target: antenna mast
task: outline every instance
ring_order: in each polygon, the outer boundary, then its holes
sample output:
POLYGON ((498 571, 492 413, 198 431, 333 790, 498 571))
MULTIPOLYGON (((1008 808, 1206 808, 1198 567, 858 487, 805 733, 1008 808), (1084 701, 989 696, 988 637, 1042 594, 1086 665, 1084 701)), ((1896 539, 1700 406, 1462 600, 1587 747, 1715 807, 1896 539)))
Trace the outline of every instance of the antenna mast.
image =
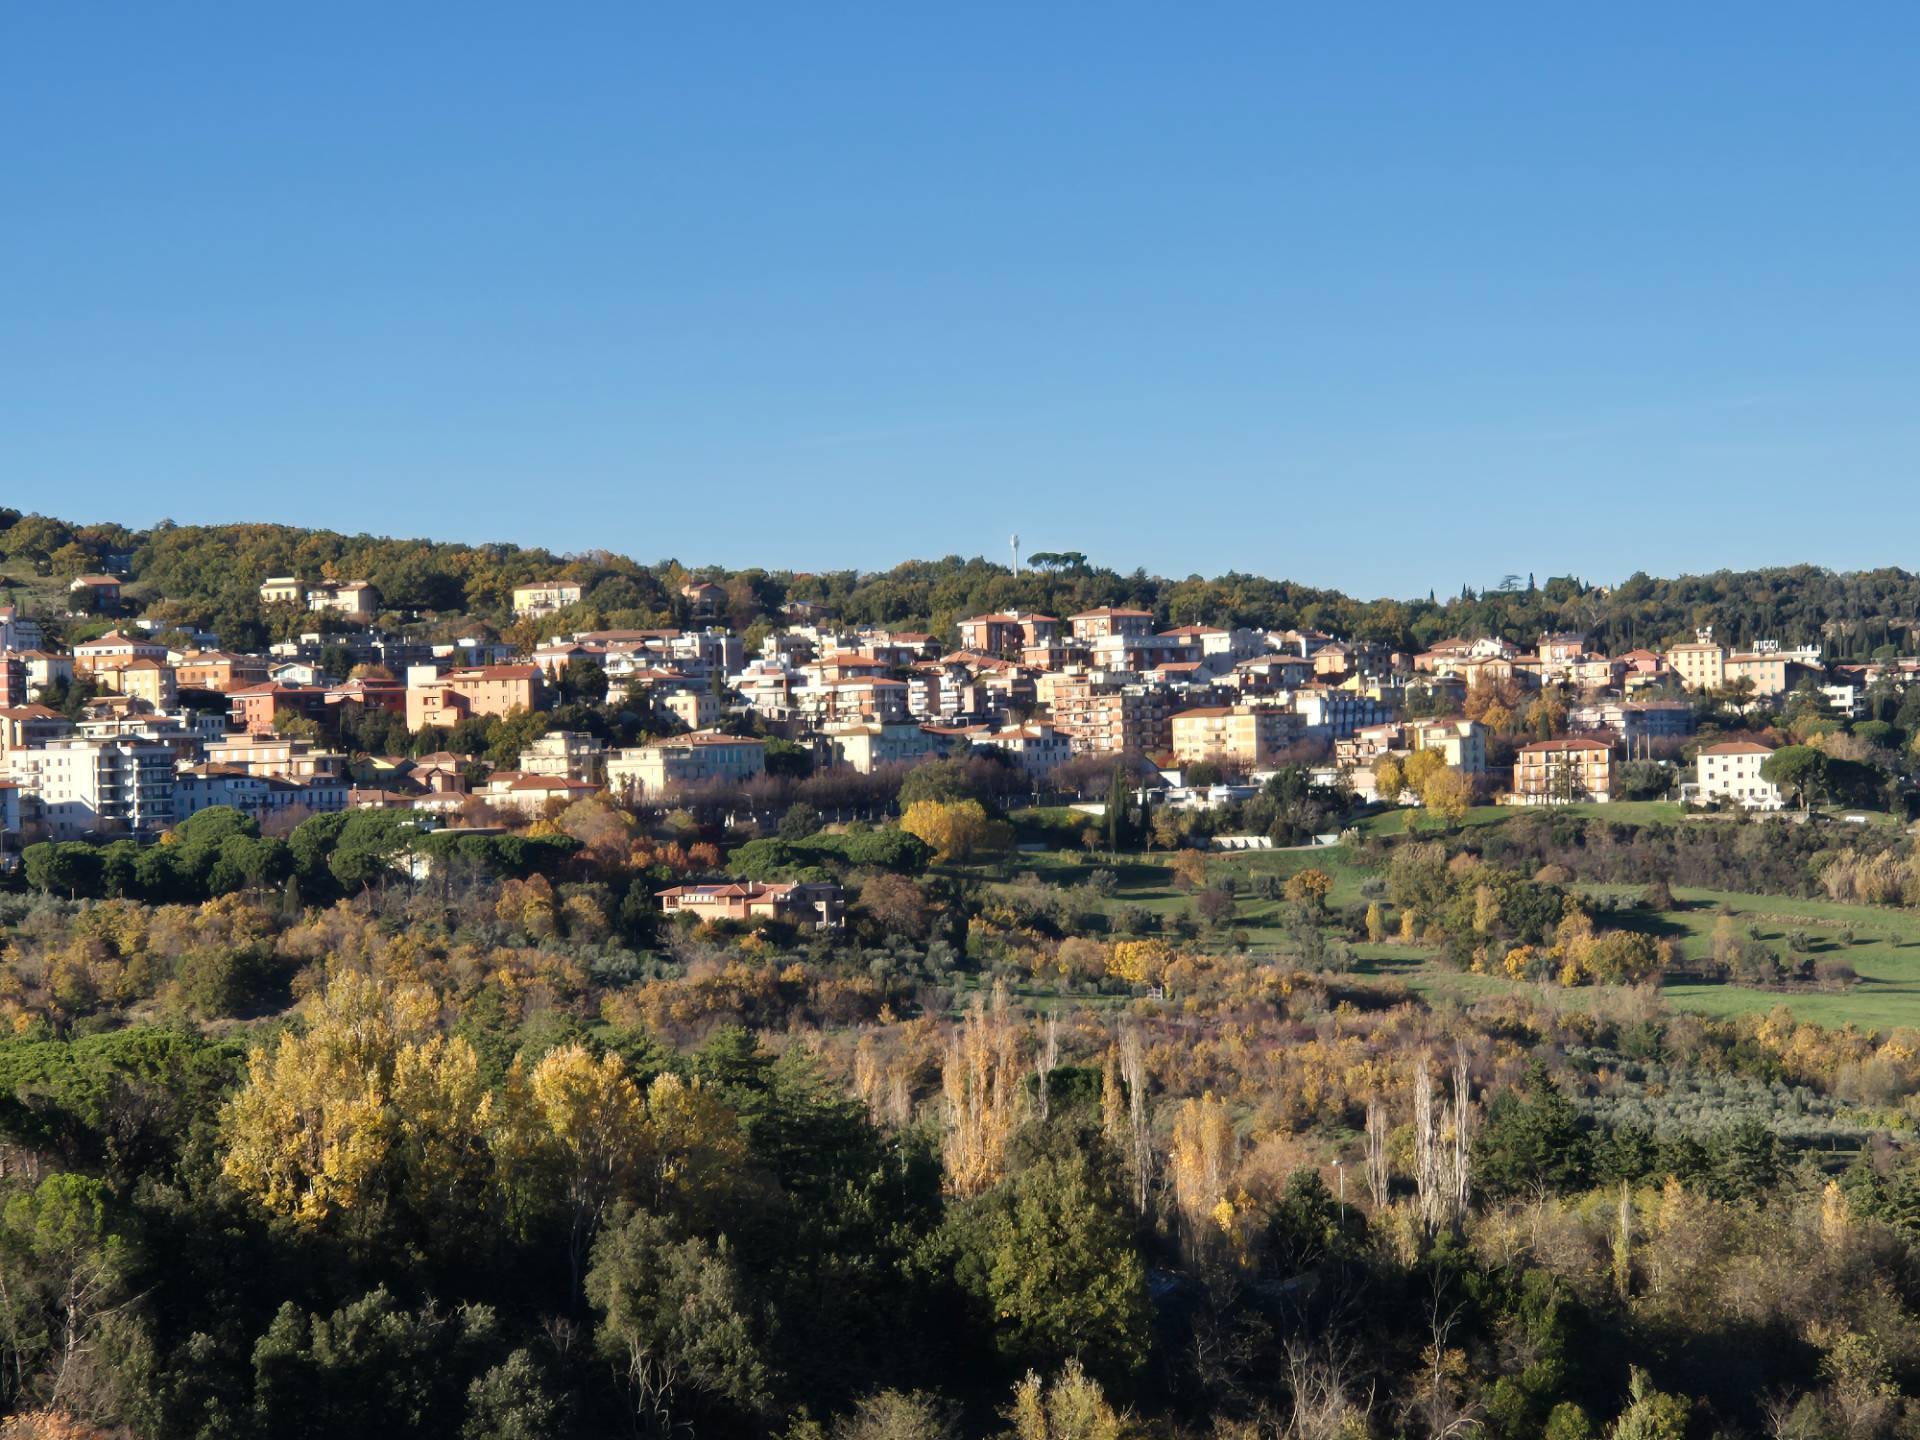
POLYGON ((1020 537, 1016 531, 1011 537, 1010 543, 1012 554, 1012 572, 1015 577, 1019 572, 1020 537))

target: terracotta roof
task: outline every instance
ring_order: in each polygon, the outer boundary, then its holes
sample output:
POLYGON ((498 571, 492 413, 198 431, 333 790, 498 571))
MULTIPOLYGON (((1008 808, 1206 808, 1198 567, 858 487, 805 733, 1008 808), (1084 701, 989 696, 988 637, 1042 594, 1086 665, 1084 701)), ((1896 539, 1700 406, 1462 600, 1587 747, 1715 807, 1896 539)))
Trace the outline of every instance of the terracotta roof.
POLYGON ((1721 742, 1709 747, 1704 747, 1699 753, 1709 755, 1724 755, 1771 754, 1775 752, 1773 747, 1752 740, 1734 740, 1721 742))
POLYGON ((1579 738, 1564 738, 1529 743, 1519 748, 1521 753, 1563 753, 1575 750, 1611 750, 1611 746, 1601 741, 1579 738))
POLYGON ((1070 616, 1069 620, 1122 617, 1139 618, 1152 618, 1152 612, 1148 610, 1110 606, 1098 608, 1070 616))

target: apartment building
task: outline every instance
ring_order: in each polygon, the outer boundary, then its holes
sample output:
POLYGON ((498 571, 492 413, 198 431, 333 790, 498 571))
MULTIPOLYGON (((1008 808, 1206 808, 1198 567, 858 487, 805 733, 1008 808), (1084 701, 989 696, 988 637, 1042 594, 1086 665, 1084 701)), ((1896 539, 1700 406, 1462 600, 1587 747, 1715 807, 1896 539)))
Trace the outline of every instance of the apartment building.
POLYGON ((1460 719, 1409 722, 1405 728, 1408 749, 1413 753, 1431 749, 1440 753, 1448 766, 1468 775, 1485 774, 1487 767, 1485 728, 1476 721, 1460 719))
POLYGON ((1756 741, 1740 739, 1722 742, 1702 749, 1696 759, 1696 776, 1692 785, 1684 788, 1683 799, 1706 802, 1723 799, 1733 801, 1750 810, 1780 810, 1783 805, 1783 796, 1778 786, 1762 778, 1761 771, 1773 748, 1756 741))
POLYGON ((1170 720, 1171 747, 1175 760, 1184 765, 1208 761, 1250 769, 1272 763, 1283 750, 1301 737, 1301 717, 1285 710, 1240 706, 1194 708, 1173 715, 1170 720))
POLYGON ((158 711, 170 710, 177 703, 177 683, 175 667, 143 656, 120 665, 98 667, 93 672, 93 679, 105 691, 139 700, 158 711))
POLYGON ((70 738, 9 754, 10 779, 20 787, 22 830, 29 837, 62 840, 115 837, 154 838, 174 821, 175 751, 167 745, 128 739, 93 740, 70 738))
POLYGON ((584 593, 582 585, 576 582, 549 580, 514 587, 512 594, 512 606, 514 615, 519 618, 542 618, 581 601, 584 593))
POLYGON ((338 779, 346 774, 346 755, 339 751, 325 748, 308 739, 269 734, 239 733, 206 742, 204 749, 206 763, 248 775, 297 779, 338 779))
POLYGON ((269 663, 262 657, 214 650, 210 651, 188 651, 173 667, 178 688, 227 693, 269 683, 269 663))
POLYGON ((965 733, 968 742, 974 749, 997 749, 1003 752, 1032 780, 1040 782, 1072 757, 1072 745, 1068 736, 1051 725, 1032 723, 998 730, 981 727, 968 729, 965 733))
POLYGON ((536 664, 460 667, 429 678, 422 675, 423 666, 410 670, 406 699, 406 719, 409 729, 417 731, 428 726, 451 727, 470 716, 504 716, 518 710, 532 710, 542 707, 546 691, 544 676, 536 664))
POLYGON ((1049 645, 1057 638, 1060 622, 1056 617, 1015 611, 977 616, 958 622, 960 649, 995 656, 1001 656, 1031 646, 1049 645))
POLYGON ((1611 800, 1612 781, 1612 748, 1600 739, 1568 738, 1536 742, 1523 746, 1516 754, 1512 790, 1507 803, 1531 805, 1611 800))
POLYGON ((271 682, 228 693, 229 722, 238 730, 256 735, 273 735, 281 715, 287 715, 324 723, 327 717, 327 691, 322 687, 311 685, 292 685, 271 682))
POLYGON ((1135 754, 1166 751, 1171 746, 1171 700, 1158 688, 1077 677, 1063 677, 1052 686, 1052 724, 1069 738, 1074 753, 1135 754))
POLYGON ((1069 616, 1067 621, 1072 638, 1076 641, 1087 643, 1113 636, 1145 636, 1153 633, 1154 617, 1151 611, 1134 608, 1108 606, 1069 616))
POLYGON ((336 776, 301 780, 249 773, 237 767, 205 764, 182 767, 176 772, 174 804, 176 822, 208 808, 226 806, 257 819, 292 811, 323 813, 346 809, 351 786, 345 778, 336 776))
POLYGON ((826 727, 814 739, 815 766, 822 769, 847 768, 865 775, 888 765, 912 764, 945 754, 951 743, 950 735, 912 723, 863 723, 855 721, 826 727))
POLYGON ((39 704, 0 707, 0 761, 15 750, 42 746, 71 735, 75 725, 60 712, 39 704))
POLYGON ((114 630, 96 639, 79 643, 71 647, 75 673, 91 675, 100 670, 121 668, 139 658, 164 663, 168 660, 168 648, 163 644, 130 636, 119 630, 114 630))
POLYGON ((596 786, 603 782, 608 751, 600 739, 586 732, 559 730, 545 733, 520 752, 519 769, 524 774, 580 781, 596 786))
POLYGON ((640 746, 613 751, 605 764, 608 789, 632 799, 654 799, 681 785, 712 783, 743 783, 765 772, 765 743, 758 738, 733 736, 717 732, 704 732, 665 738, 640 746))
POLYGON ((1302 721, 1306 736, 1318 739, 1337 739, 1348 736, 1361 727, 1385 723, 1393 718, 1393 706, 1371 696, 1320 685, 1310 685, 1291 692, 1289 704, 1302 721))

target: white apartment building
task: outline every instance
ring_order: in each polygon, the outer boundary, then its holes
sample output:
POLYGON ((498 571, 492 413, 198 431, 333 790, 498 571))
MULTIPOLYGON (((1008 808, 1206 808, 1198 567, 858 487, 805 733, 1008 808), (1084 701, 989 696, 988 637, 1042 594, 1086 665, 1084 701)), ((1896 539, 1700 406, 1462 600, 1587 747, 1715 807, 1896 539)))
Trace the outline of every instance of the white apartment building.
POLYGON ((1762 778, 1761 769, 1773 751, 1769 746, 1750 740, 1732 740, 1703 748, 1696 760, 1696 779, 1692 786, 1683 787, 1683 799, 1698 802, 1727 799, 1753 810, 1780 810, 1784 803, 1778 786, 1762 778))
POLYGON ((680 785, 716 782, 743 783, 765 772, 765 743, 757 738, 732 736, 714 731, 660 739, 643 746, 615 750, 606 761, 606 779, 609 790, 632 799, 655 798, 680 785))
POLYGON ((10 757, 10 778, 20 787, 22 830, 38 838, 65 840, 105 836, 154 837, 174 822, 175 750, 167 745, 127 739, 96 740, 66 739, 35 749, 16 751, 10 757))

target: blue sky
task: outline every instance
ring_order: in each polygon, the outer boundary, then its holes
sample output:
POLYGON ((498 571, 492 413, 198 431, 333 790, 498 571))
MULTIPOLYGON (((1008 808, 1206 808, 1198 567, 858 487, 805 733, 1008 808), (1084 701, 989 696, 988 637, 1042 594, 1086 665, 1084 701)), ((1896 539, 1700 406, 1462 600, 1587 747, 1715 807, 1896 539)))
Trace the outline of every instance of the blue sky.
POLYGON ((1593 578, 1791 561, 1911 565, 1920 503, 1919 8, 1910 3, 1382 6, 1206 5, 174 5, 0 8, 0 502, 82 518, 260 519, 738 564, 881 567, 915 555, 1005 553, 1005 536, 1171 574, 1246 568, 1380 595, 1569 572, 1593 578))

